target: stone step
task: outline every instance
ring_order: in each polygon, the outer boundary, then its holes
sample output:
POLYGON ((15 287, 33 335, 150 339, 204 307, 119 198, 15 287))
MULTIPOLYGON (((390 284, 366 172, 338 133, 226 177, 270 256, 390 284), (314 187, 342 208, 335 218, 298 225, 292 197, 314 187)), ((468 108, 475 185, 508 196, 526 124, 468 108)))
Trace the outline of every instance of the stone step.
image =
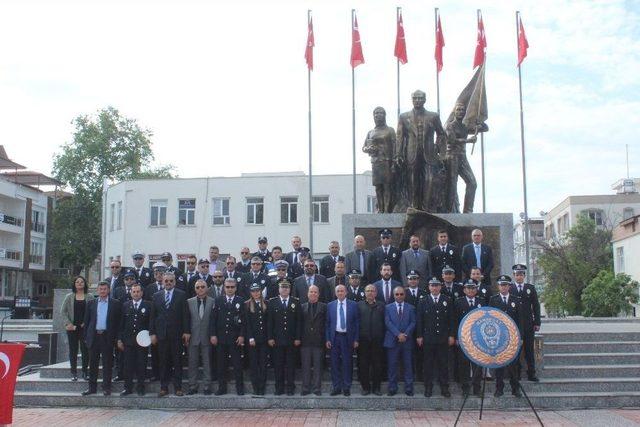
POLYGON ((543 368, 541 377, 550 379, 563 378, 599 378, 622 377, 637 377, 640 370, 640 365, 636 364, 621 365, 604 364, 600 365, 569 365, 547 366, 543 368))
MULTIPOLYGON (((164 398, 157 398, 154 394, 141 397, 134 395, 123 397, 115 396, 105 397, 100 394, 88 396, 79 396, 75 393, 55 392, 32 392, 16 391, 14 401, 16 407, 114 407, 144 409, 297 409, 423 410, 458 410, 462 403, 463 397, 458 395, 448 399, 437 395, 429 399, 417 394, 410 398, 402 393, 392 396, 362 396, 355 391, 351 397, 325 395, 321 396, 254 396, 248 395, 240 397, 232 395, 204 397, 200 395, 179 397, 171 395, 164 398)), ((640 392, 619 392, 615 393, 597 392, 558 393, 531 393, 529 396, 534 406, 539 409, 606 408, 635 407, 640 406, 640 392)), ((512 397, 508 391, 503 397, 495 398, 491 395, 485 397, 484 409, 497 409, 528 408, 526 399, 512 397)), ((478 409, 480 405, 480 398, 470 397, 466 403, 466 409, 478 409)))
POLYGON ((599 332, 587 331, 583 332, 579 331, 574 331, 570 332, 545 332, 543 333, 545 345, 550 342, 591 342, 612 341, 617 342, 640 341, 640 332, 635 331, 625 332, 599 332))
POLYGON ((587 365, 592 364, 596 365, 605 363, 614 365, 640 364, 640 353, 558 353, 554 354, 544 354, 544 360, 545 366, 552 365, 587 365))
POLYGON ((540 377, 540 382, 536 383, 525 381, 522 382, 523 386, 528 393, 561 392, 614 392, 633 391, 640 392, 640 377, 606 378, 544 378, 540 377))
POLYGON ((633 352, 640 353, 640 341, 597 341, 575 342, 548 342, 544 341, 544 355, 562 353, 598 353, 602 352, 611 353, 619 353, 633 352))

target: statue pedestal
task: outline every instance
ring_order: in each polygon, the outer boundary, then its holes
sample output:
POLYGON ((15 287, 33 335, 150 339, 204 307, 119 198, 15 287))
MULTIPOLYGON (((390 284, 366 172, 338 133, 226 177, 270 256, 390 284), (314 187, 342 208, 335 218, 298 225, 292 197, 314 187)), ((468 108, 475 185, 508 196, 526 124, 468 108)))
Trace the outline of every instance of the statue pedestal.
POLYGON ((482 229, 484 237, 484 243, 492 247, 495 259, 492 277, 496 277, 501 274, 510 274, 514 259, 513 242, 513 215, 509 213, 436 214, 430 214, 409 209, 408 213, 372 214, 344 214, 342 218, 342 243, 343 253, 347 253, 353 250, 353 237, 359 234, 365 237, 368 249, 372 250, 379 245, 379 230, 383 228, 390 228, 393 232, 392 244, 403 250, 407 248, 409 236, 415 234, 421 238, 422 248, 429 249, 437 244, 437 231, 444 228, 448 230, 450 242, 461 249, 464 244, 471 242, 471 231, 476 228, 482 229))

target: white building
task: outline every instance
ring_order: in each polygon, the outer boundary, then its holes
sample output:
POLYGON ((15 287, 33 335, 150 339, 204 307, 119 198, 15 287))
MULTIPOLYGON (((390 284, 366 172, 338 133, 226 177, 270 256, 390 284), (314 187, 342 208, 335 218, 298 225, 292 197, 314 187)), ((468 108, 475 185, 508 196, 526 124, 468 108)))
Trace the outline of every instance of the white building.
POLYGON ((538 257, 542 254, 542 249, 540 243, 544 238, 544 218, 528 218, 529 232, 529 244, 530 260, 528 263, 526 257, 525 235, 524 218, 514 224, 514 265, 519 263, 527 265, 528 269, 527 274, 527 280, 536 285, 542 287, 542 272, 538 265, 538 257))
MULTIPOLYGON (((206 258, 210 245, 219 246, 221 254, 239 255, 240 248, 247 245, 252 251, 257 250, 258 236, 267 236, 270 246, 281 245, 284 252, 290 251, 290 240, 293 235, 300 235, 304 246, 309 246, 309 219, 308 177, 303 172, 259 173, 243 174, 239 177, 226 177, 159 179, 125 181, 107 186, 103 198, 102 275, 106 275, 110 260, 120 258, 124 265, 131 265, 131 255, 134 250, 141 250, 147 255, 149 264, 157 260, 163 251, 171 252, 175 263, 181 266, 188 255, 192 254, 206 258)), ((313 175, 313 230, 314 246, 312 250, 316 258, 328 252, 329 241, 340 240, 342 231, 342 214, 353 213, 353 175, 313 175)), ((376 199, 370 171, 356 175, 357 195, 357 213, 375 212, 376 199)))
MULTIPOLYGON (((621 222, 613 229, 612 246, 614 261, 614 273, 624 273, 628 275, 633 279, 640 282, 640 264, 637 259, 640 259, 640 215, 636 215, 621 222)), ((640 305, 636 304, 634 307, 634 316, 640 316, 640 305)))

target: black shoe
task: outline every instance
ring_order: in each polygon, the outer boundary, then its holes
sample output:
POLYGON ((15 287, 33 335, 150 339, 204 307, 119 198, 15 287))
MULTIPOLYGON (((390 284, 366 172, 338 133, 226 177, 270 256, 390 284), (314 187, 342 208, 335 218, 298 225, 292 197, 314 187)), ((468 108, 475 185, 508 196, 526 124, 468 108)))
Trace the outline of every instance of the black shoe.
POLYGON ((280 396, 284 394, 284 391, 282 390, 275 390, 274 395, 276 396, 280 396))
POLYGON ((119 376, 116 376, 113 380, 113 382, 123 382, 124 380, 124 378, 118 375, 119 376))
POLYGON ((193 395, 197 394, 197 389, 189 389, 186 394, 187 395, 193 395))
POLYGON ((517 390, 512 390, 512 395, 519 398, 523 396, 522 395, 519 389, 515 389, 517 390))
POLYGON ((363 395, 361 396, 366 396, 370 394, 371 393, 370 390, 366 389, 363 389, 361 393, 363 395))
POLYGON ((468 397, 470 393, 470 391, 468 387, 462 389, 462 393, 463 397, 468 397))
POLYGON ((374 389, 373 394, 377 396, 382 396, 382 393, 380 389, 374 389))
POLYGON ((120 396, 127 396, 134 393, 130 390, 126 390, 126 389, 120 393, 120 396))
POLYGON ((138 396, 145 396, 145 389, 143 388, 139 388, 137 391, 138 396))
POLYGON ((72 382, 76 382, 78 379, 79 378, 75 375, 73 375, 71 379, 72 382))
POLYGON ((107 389, 103 391, 103 395, 106 396, 110 396, 111 394, 111 390, 109 389, 107 389))
POLYGON ((158 392, 157 397, 161 398, 167 396, 168 394, 168 390, 162 390, 162 389, 158 392))
POLYGON ((343 391, 343 395, 346 396, 350 396, 351 394, 349 389, 347 389, 343 391))
POLYGON ((317 391, 313 393, 315 394, 314 395, 318 396, 322 396, 322 392, 321 391, 317 391))
POLYGON ((215 393, 216 396, 225 395, 227 392, 226 388, 218 388, 218 389, 215 393))
POLYGON ((490 382, 494 380, 493 377, 486 376, 485 379, 487 382, 490 382))
POLYGON ((538 382, 540 381, 539 378, 538 378, 534 375, 529 375, 528 377, 528 381, 534 382, 538 382))
POLYGON ((302 391, 301 394, 301 396, 306 396, 310 394, 310 392, 308 391, 302 391))
POLYGON ((98 391, 91 389, 89 389, 84 391, 80 394, 83 396, 86 396, 94 394, 98 393, 96 392, 98 391))
POLYGON ((211 388, 205 388, 203 392, 204 395, 211 395, 212 393, 212 392, 211 388))
POLYGON ((330 394, 330 396, 336 396, 342 393, 342 391, 341 390, 333 389, 330 394))
POLYGON ((83 376, 83 380, 87 381, 89 380, 89 376, 88 373, 84 373, 83 376))
POLYGON ((481 397, 481 389, 478 387, 474 387, 473 390, 473 394, 478 397, 481 397))
POLYGON ((286 392, 286 395, 288 396, 292 396, 296 393, 295 392, 294 390, 290 390, 286 392))
POLYGON ((237 389, 236 390, 236 394, 239 396, 243 396, 245 393, 243 388, 239 388, 237 389))
POLYGON ((405 391, 405 394, 408 396, 413 396, 414 394, 415 393, 411 390, 407 391, 405 391))
POLYGON ((494 397, 500 397, 504 395, 504 392, 501 390, 496 390, 494 393, 494 397))
POLYGON ((398 391, 393 391, 389 390, 387 394, 389 396, 394 396, 397 392, 398 391))
POLYGON ((432 390, 430 389, 425 389, 424 394, 423 392, 425 398, 426 397, 432 397, 432 390))
POLYGON ((441 390, 441 395, 446 398, 450 398, 451 396, 451 394, 449 390, 447 389, 443 389, 445 390, 441 390))

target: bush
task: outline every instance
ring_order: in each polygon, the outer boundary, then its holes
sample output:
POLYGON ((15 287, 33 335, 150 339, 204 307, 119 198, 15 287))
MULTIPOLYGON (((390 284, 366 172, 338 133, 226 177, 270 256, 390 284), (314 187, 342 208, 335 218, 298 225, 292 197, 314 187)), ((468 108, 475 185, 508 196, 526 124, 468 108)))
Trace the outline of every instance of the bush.
POLYGON ((598 274, 589 284, 584 290, 581 297, 584 309, 583 315, 589 317, 613 317, 623 314, 628 314, 632 312, 632 308, 631 303, 637 303, 638 299, 638 282, 632 280, 630 276, 622 273, 615 276, 613 272, 606 270, 602 270, 598 274))

